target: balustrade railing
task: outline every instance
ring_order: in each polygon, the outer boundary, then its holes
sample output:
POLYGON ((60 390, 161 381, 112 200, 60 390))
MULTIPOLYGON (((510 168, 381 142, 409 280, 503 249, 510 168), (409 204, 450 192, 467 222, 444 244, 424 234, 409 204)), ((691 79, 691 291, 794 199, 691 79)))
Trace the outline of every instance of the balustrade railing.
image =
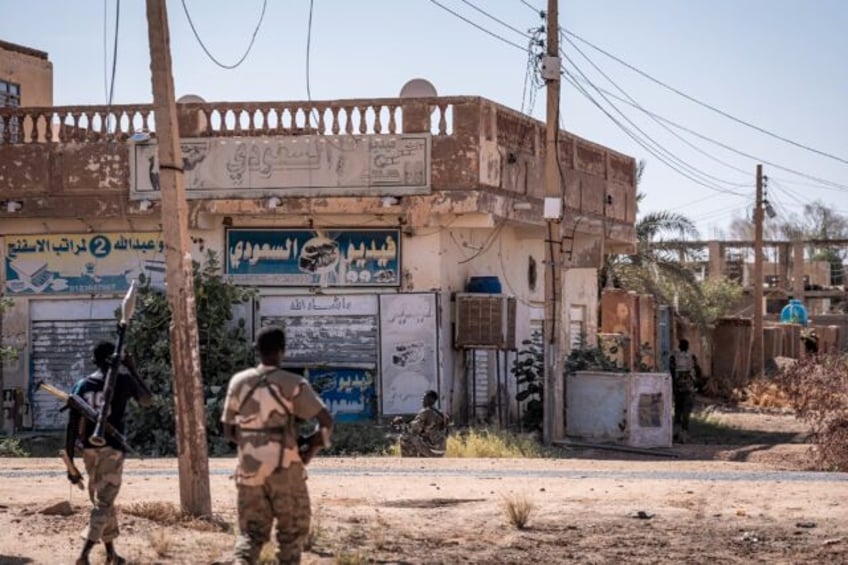
MULTIPOLYGON (((418 99, 374 99, 300 102, 227 102, 178 104, 178 112, 181 123, 190 124, 191 131, 182 133, 185 137, 198 136, 334 135, 358 135, 416 133, 428 132, 436 136, 451 136, 454 130, 454 106, 461 104, 479 104, 480 99, 468 97, 438 97, 418 99), (415 117, 415 125, 406 123, 405 118, 411 112, 415 117)), ((17 144, 64 142, 94 143, 108 141, 126 141, 133 133, 141 131, 155 135, 155 120, 152 105, 114 105, 110 106, 83 106, 0 108, 0 143, 17 144)))

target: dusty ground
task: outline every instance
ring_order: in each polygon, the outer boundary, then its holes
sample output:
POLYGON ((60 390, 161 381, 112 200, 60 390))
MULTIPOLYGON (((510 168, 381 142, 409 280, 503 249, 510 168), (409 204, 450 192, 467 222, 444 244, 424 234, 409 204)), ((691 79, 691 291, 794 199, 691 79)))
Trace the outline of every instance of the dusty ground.
MULTIPOLYGON (((567 450, 560 459, 512 460, 403 460, 390 458, 320 459, 309 468, 314 516, 313 549, 305 556, 306 563, 770 563, 848 563, 848 474, 810 472, 803 427, 790 415, 718 411, 698 422, 692 443, 672 449, 676 458, 635 455, 599 450, 567 450), (534 504, 527 529, 519 530, 510 524, 503 509, 504 499, 511 496, 534 504)), ((68 499, 69 489, 57 459, 0 459, 0 563, 71 563, 86 518, 87 500, 76 490, 70 497, 76 512, 67 518, 36 513, 50 503, 68 499)), ((119 550, 135 563, 208 563, 229 551, 233 533, 199 531, 185 527, 167 526, 123 513, 119 550)), ((128 460, 120 503, 125 506, 137 501, 179 502, 175 460, 128 460)), ((212 461, 212 492, 214 509, 226 523, 234 523, 234 487, 228 477, 233 459, 212 461)))

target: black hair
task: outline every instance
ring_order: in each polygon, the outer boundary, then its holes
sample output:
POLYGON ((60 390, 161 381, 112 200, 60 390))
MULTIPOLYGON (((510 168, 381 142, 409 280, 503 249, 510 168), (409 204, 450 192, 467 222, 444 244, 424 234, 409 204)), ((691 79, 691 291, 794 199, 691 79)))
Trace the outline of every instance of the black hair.
POLYGON ((265 357, 285 350, 285 333, 279 326, 266 326, 258 331, 255 340, 255 348, 261 356, 265 357))
POLYGON ((689 341, 686 339, 681 339, 679 342, 679 347, 681 351, 687 351, 689 347, 689 341))
POLYGON ((427 390, 429 391, 426 391, 424 396, 428 398, 431 398, 435 400, 438 400, 438 394, 436 391, 432 390, 427 390))
POLYGON ((93 351, 94 360, 96 365, 100 367, 109 362, 111 357, 115 351, 115 346, 112 342, 104 341, 96 345, 93 351))

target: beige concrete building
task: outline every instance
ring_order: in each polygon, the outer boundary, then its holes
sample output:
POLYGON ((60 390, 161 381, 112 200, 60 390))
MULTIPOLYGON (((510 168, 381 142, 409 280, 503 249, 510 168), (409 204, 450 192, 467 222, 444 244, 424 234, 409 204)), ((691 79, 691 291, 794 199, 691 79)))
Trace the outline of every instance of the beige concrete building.
POLYGON ((0 40, 0 107, 26 106, 31 107, 50 107, 53 103, 53 73, 52 64, 48 59, 47 53, 0 40))
MULTIPOLYGON (((459 418, 516 416, 515 385, 507 370, 516 353, 509 350, 540 328, 544 317, 543 123, 478 96, 264 103, 242 102, 180 104, 178 109, 195 259, 213 249, 223 260, 225 273, 236 283, 258 287, 261 298, 243 314, 251 327, 282 322, 289 339, 288 366, 306 371, 313 378, 334 379, 336 393, 324 397, 340 419, 365 419, 414 412, 425 389, 439 390, 442 408, 459 418), (473 277, 496 277, 487 307, 457 308, 473 277), (457 327, 487 329, 473 348, 455 348, 457 327)), ((24 428, 51 429, 60 424, 53 402, 33 389, 40 378, 65 388, 88 369, 90 345, 112 332, 114 307, 132 279, 143 273, 156 285, 164 282, 157 160, 150 105, 128 105, 0 110, 0 120, 18 120, 24 135, 15 141, 5 134, 0 149, 0 240, 5 268, 0 282, 14 304, 3 323, 3 342, 20 350, 20 357, 4 366, 3 389, 23 392, 25 406, 6 406, 6 429, 17 417, 24 428), (110 111, 119 131, 103 131, 110 111)), ((597 333, 598 291, 597 270, 604 252, 627 251, 635 244, 635 160, 563 131, 560 158, 565 175, 562 240, 567 267, 562 292, 562 325, 571 333, 597 333)))

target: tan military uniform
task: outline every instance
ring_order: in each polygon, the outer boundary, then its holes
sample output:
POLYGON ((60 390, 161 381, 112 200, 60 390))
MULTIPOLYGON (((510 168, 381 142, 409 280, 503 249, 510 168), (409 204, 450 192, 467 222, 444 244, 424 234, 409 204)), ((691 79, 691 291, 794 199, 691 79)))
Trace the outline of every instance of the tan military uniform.
POLYGON ((325 406, 306 380, 299 376, 275 367, 261 366, 234 374, 229 385, 222 420, 226 424, 235 425, 238 430, 238 467, 236 473, 238 497, 239 533, 235 548, 236 563, 256 563, 263 544, 268 541, 273 521, 277 520, 278 563, 298 563, 304 542, 308 534, 311 512, 306 480, 306 472, 298 453, 296 418, 307 420, 314 418, 325 406))
POLYGON ((410 423, 407 430, 401 437, 401 456, 406 457, 440 457, 444 455, 446 446, 447 424, 445 416, 439 411, 432 407, 422 409, 410 423))
POLYGON ((118 522, 114 503, 121 487, 124 458, 124 453, 109 446, 99 448, 83 449, 83 458, 88 480, 88 489, 92 507, 88 526, 83 533, 84 538, 93 542, 103 541, 108 543, 114 540, 119 534, 118 522))

